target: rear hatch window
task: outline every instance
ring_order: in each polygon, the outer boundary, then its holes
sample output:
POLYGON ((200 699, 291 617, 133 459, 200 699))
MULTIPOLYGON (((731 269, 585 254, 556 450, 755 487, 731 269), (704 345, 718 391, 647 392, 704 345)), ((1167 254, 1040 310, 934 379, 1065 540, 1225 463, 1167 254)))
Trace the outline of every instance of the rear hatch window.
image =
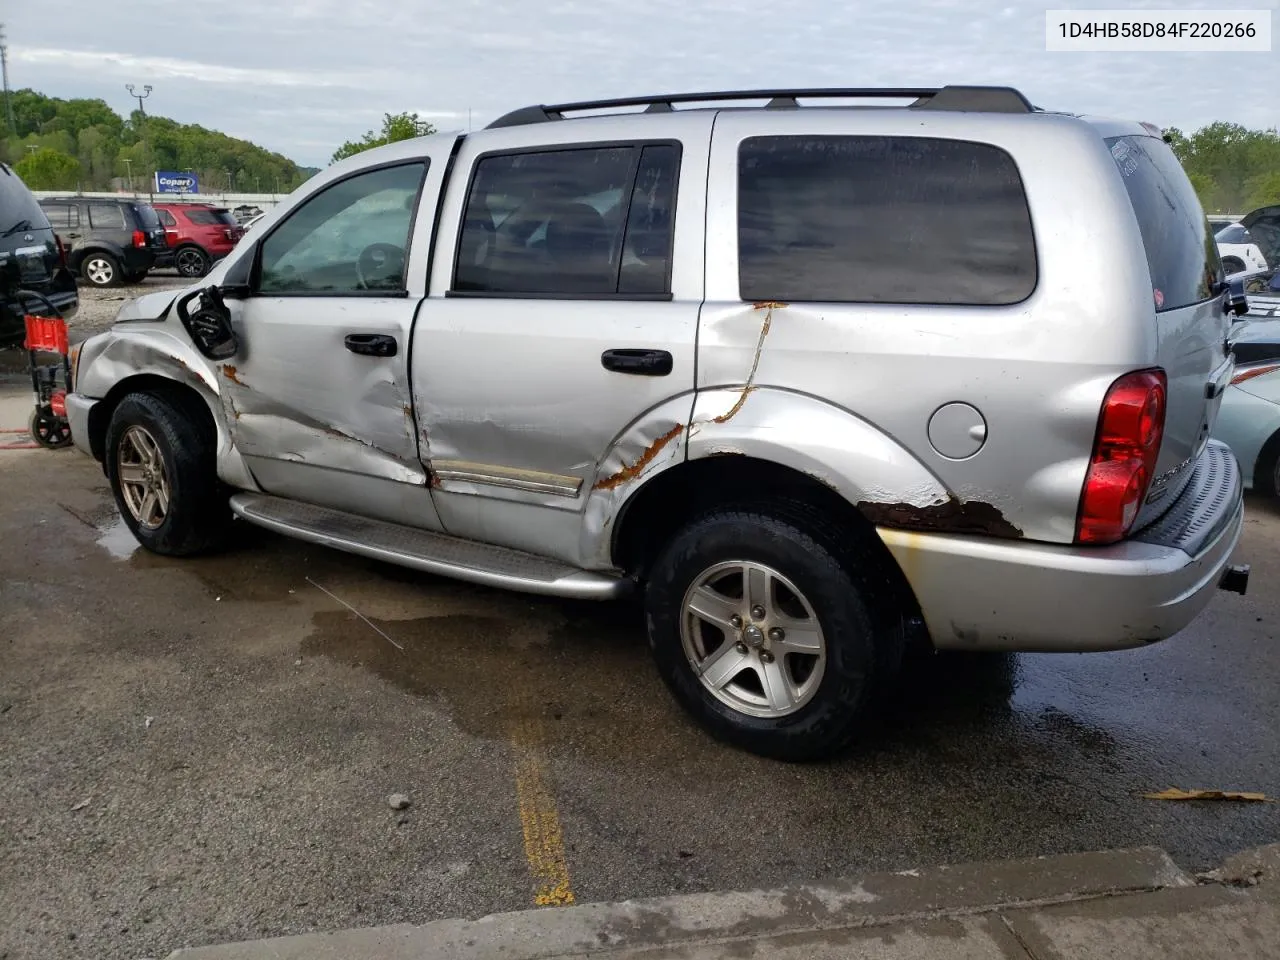
POLYGON ((150 204, 138 204, 133 207, 141 229, 146 230, 150 230, 160 226, 160 221, 156 211, 150 204))
POLYGON ((1157 312, 1178 309, 1207 300, 1215 294, 1218 281, 1222 280, 1222 267, 1214 237, 1189 180, 1169 146, 1161 140, 1146 136, 1109 137, 1106 141, 1129 196, 1142 235, 1153 288, 1152 295, 1157 312))
POLYGON ((49 280, 57 263, 57 251, 49 221, 44 211, 21 179, 6 165, 0 163, 0 269, 9 271, 11 262, 16 261, 18 276, 23 284, 39 285, 49 280))

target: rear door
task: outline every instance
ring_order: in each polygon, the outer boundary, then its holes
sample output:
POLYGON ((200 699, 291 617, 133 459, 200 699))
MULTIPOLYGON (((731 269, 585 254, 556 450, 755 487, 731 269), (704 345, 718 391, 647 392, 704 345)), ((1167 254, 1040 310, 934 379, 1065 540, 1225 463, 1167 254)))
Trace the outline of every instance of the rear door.
POLYGON ((1233 368, 1228 340, 1231 322, 1223 307, 1222 270, 1215 239, 1191 184, 1172 150, 1160 139, 1150 136, 1121 136, 1106 140, 1130 199, 1141 232, 1150 273, 1158 339, 1157 363, 1168 373, 1168 397, 1164 437, 1154 479, 1144 509, 1140 512, 1135 529, 1159 514, 1182 489, 1213 428, 1221 400, 1233 368))
POLYGON ((428 299, 415 331, 412 370, 415 395, 441 517, 449 533, 572 558, 582 518, 599 470, 614 444, 645 414, 671 402, 683 424, 692 408, 696 338, 703 285, 702 228, 711 115, 691 113, 616 125, 625 140, 585 135, 580 142, 546 143, 548 125, 519 126, 462 142, 446 201, 428 299))

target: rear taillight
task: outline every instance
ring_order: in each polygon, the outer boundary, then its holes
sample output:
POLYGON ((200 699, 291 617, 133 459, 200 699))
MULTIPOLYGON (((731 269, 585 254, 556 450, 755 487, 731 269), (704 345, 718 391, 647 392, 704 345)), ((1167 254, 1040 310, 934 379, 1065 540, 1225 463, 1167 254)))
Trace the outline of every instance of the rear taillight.
POLYGON ((136 248, 144 248, 147 244, 147 237, 145 232, 140 230, 134 230, 132 236, 132 245, 136 248))
POLYGON ((1162 441, 1166 407, 1167 381, 1163 370, 1146 370, 1125 375, 1113 383, 1104 399, 1091 460, 1081 499, 1076 537, 1078 543, 1104 544, 1117 542, 1125 537, 1136 518, 1151 481, 1162 441))

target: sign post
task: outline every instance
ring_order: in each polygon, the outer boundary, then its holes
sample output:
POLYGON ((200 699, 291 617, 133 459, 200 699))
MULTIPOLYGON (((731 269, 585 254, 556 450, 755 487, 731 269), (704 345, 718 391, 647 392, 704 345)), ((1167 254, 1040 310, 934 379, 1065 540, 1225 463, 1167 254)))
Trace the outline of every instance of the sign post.
POLYGON ((154 175, 155 193, 174 195, 199 194, 198 178, 195 174, 173 171, 156 171, 154 175))

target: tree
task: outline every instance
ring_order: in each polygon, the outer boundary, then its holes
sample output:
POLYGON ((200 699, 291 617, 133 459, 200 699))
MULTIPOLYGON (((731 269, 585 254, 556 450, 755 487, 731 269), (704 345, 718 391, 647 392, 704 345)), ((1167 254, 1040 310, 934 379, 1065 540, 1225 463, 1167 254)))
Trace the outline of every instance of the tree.
POLYGON ((420 119, 417 113, 404 112, 397 114, 385 114, 380 131, 369 130, 360 141, 347 141, 333 154, 331 162, 336 162, 367 150, 394 142, 430 135, 436 132, 435 127, 428 122, 420 119))
POLYGON ((1248 205, 1250 209, 1277 204, 1280 204, 1280 168, 1251 179, 1248 183, 1249 194, 1248 205))
POLYGON ((80 165, 76 158, 53 149, 45 147, 29 154, 13 166, 14 170, 31 190, 60 190, 76 188, 79 180, 80 165))

